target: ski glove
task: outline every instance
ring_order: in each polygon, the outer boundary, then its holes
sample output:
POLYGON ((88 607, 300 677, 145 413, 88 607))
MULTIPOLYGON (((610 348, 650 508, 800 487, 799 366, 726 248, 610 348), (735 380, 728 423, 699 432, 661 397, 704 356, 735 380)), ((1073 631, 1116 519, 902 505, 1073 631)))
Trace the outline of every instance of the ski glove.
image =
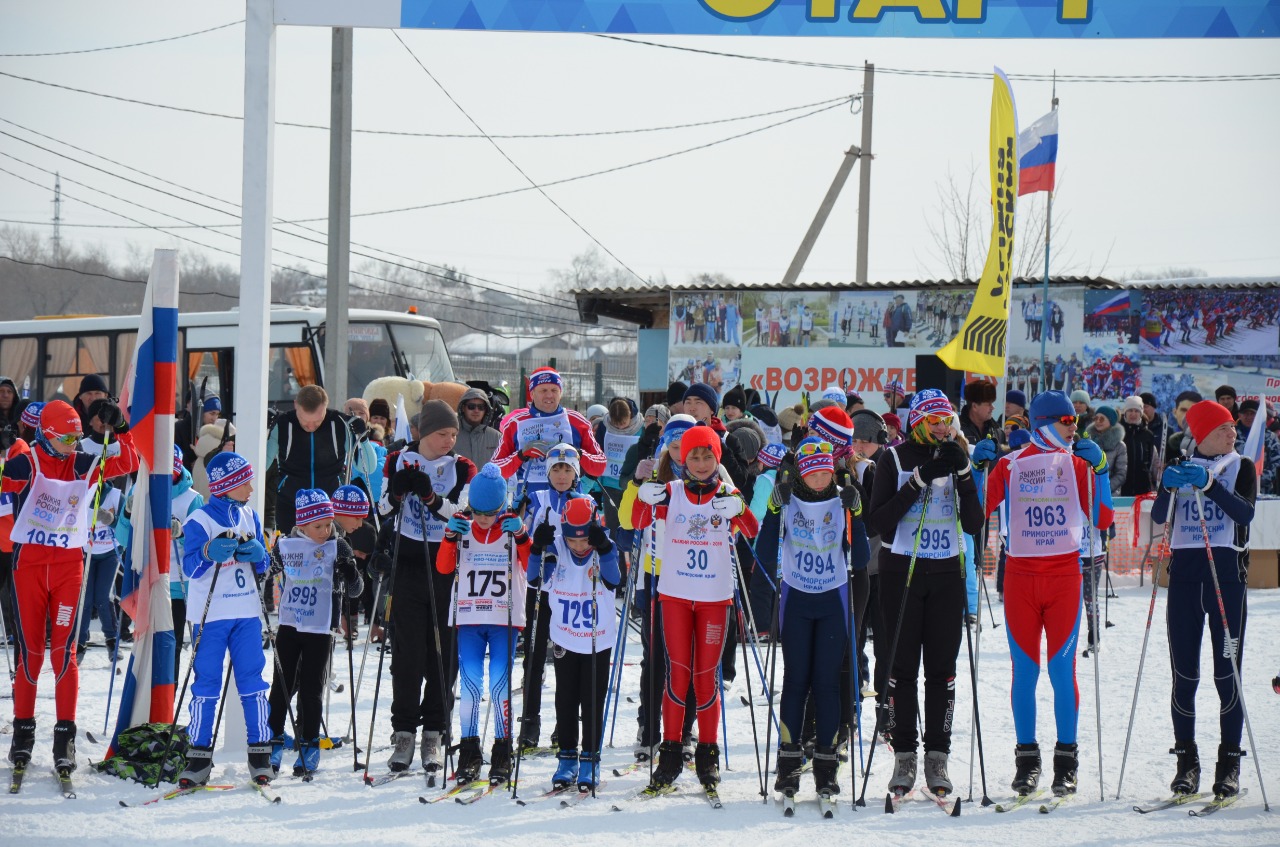
POLYGON ((454 514, 449 520, 447 526, 448 531, 464 535, 470 532, 471 526, 471 521, 459 514, 454 514))
MULTIPOLYGON (((256 539, 249 539, 239 544, 234 555, 237 561, 257 564, 265 561, 267 557, 266 550, 263 544, 256 539)), ((265 567, 260 569, 260 573, 265 571, 265 567)))
POLYGON ((548 522, 543 522, 537 526, 533 534, 533 546, 540 549, 545 549, 554 543, 555 535, 555 528, 548 522))
POLYGON ((183 537, 184 533, 183 528, 183 522, 176 517, 171 517, 171 537, 177 539, 183 537))
POLYGON ((948 463, 954 473, 961 474, 969 469, 969 457, 965 449, 958 441, 947 441, 938 446, 938 458, 948 463))
POLYGON ((587 538, 590 546, 600 554, 606 554, 612 549, 613 545, 604 527, 594 520, 589 526, 587 538))
POLYGON ((391 573, 393 566, 393 560, 385 552, 379 551, 370 557, 369 561, 368 568, 371 573, 378 574, 385 576, 391 573))
POLYGON ((645 482, 639 488, 638 496, 641 501, 651 506, 655 506, 663 502, 667 495, 667 486, 659 482, 645 482))
POLYGON ((209 540, 206 544, 203 553, 204 557, 212 562, 221 563, 231 560, 236 554, 240 543, 235 537, 219 536, 209 540))
POLYGON ((391 479, 391 492, 397 496, 403 496, 407 493, 412 492, 417 493, 420 488, 425 488, 426 491, 431 492, 430 478, 417 467, 405 467, 395 472, 391 479))
POLYGON ((745 511, 745 504, 742 498, 736 495, 726 495, 722 496, 717 496, 712 499, 712 505, 714 509, 723 513, 731 519, 739 516, 745 511))
POLYGON ((642 482, 648 480, 652 475, 657 462, 652 458, 640 459, 637 464, 634 476, 635 479, 642 482))
POLYGON ((1073 450, 1076 455, 1088 462, 1096 474, 1104 473, 1107 469, 1107 462, 1105 454, 1097 442, 1091 439, 1081 439, 1074 444, 1073 450))
POLYGON ((1166 469, 1162 481, 1167 483, 1171 476, 1176 482, 1173 487, 1191 486, 1202 491, 1206 490, 1212 483, 1207 469, 1200 465, 1192 463, 1183 463, 1166 469))
POLYGON ((860 496, 858 490, 852 486, 848 486, 841 489, 840 495, 842 506, 846 511, 852 512, 855 516, 861 514, 861 505, 860 496))
POLYGON ((792 489, 788 476, 784 474, 775 484, 773 489, 772 496, 773 501, 780 507, 788 505, 791 499, 792 489))
POLYGON ((952 462, 947 459, 939 457, 926 461, 915 469, 915 473, 920 482, 927 485, 938 479, 945 478, 953 472, 952 462))
POLYGON ((521 449, 519 454, 523 461, 536 461, 545 459, 548 450, 550 445, 543 441, 535 441, 521 449))
POLYGON ((971 458, 973 466, 978 468, 982 468, 989 462, 996 460, 999 455, 999 446, 997 441, 992 438, 985 438, 978 442, 974 449, 971 458))
POLYGON ((523 530, 523 522, 517 517, 513 515, 509 515, 503 518, 501 525, 502 532, 517 535, 523 530))
POLYGON ((119 406, 109 400, 103 402, 97 411, 97 418, 107 427, 118 433, 123 433, 129 429, 123 413, 119 406))

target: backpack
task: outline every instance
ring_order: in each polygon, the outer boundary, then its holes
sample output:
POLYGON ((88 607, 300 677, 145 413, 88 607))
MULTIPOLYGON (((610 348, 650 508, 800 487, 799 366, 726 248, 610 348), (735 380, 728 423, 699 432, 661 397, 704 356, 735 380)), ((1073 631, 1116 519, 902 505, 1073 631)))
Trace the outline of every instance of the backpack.
POLYGON ((98 771, 153 786, 162 781, 175 783, 184 766, 189 743, 186 727, 178 727, 170 744, 170 725, 166 723, 149 723, 129 728, 120 733, 115 745, 115 755, 93 765, 98 771), (166 759, 165 754, 167 746, 170 750, 166 759))

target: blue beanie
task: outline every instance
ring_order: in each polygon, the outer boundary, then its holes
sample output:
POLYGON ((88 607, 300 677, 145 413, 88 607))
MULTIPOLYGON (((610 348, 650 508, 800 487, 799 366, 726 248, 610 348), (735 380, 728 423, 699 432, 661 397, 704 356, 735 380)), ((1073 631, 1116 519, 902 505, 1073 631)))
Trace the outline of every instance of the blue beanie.
POLYGON ((703 383, 695 383, 685 391, 683 399, 697 398, 705 402, 710 408, 712 416, 717 413, 719 406, 719 398, 716 392, 709 384, 703 383))
POLYGON ((222 408, 220 398, 216 395, 210 395, 204 399, 202 406, 202 412, 206 413, 212 411, 222 412, 222 408))
POLYGON ((470 482, 469 499, 470 508, 475 512, 492 513, 502 509, 507 500, 507 484, 498 467, 491 463, 486 463, 470 482))
POLYGON ((1031 435, 1029 431, 1025 429, 1018 429, 1009 433, 1008 440, 1011 449, 1017 449, 1027 444, 1031 440, 1031 435))
POLYGON ((1015 389, 1006 392, 1006 402, 1011 403, 1024 409, 1027 409, 1027 401, 1025 393, 1015 389))
POLYGON ((1118 413, 1113 407, 1105 405, 1099 407, 1095 414, 1100 414, 1107 418, 1107 419, 1112 426, 1116 425, 1118 421, 1118 413))
POLYGON ((1033 429, 1038 430, 1047 425, 1051 425, 1066 416, 1076 416, 1075 408, 1064 392, 1055 390, 1039 393, 1032 402, 1029 411, 1030 422, 1033 429))

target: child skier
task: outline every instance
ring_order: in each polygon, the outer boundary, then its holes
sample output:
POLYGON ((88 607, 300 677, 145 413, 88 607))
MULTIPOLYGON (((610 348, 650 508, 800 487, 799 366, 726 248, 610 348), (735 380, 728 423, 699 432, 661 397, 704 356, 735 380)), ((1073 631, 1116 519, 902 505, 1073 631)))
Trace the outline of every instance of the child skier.
POLYGON ((868 521, 883 541, 879 560, 880 606, 886 639, 898 633, 897 648, 880 703, 881 723, 891 737, 896 766, 888 788, 899 796, 913 790, 917 777, 917 715, 919 711, 917 682, 923 662, 925 698, 924 767, 928 791, 944 797, 954 789, 947 770, 954 710, 956 662, 962 639, 966 596, 963 557, 963 533, 979 532, 983 524, 982 506, 970 468, 968 448, 951 403, 939 389, 923 389, 913 396, 907 418, 907 441, 884 451, 877 463, 868 521))
POLYGON ((183 571, 189 581, 188 598, 193 619, 193 680, 187 732, 190 739, 185 769, 179 776, 180 788, 206 784, 211 773, 215 714, 222 684, 224 655, 229 654, 245 717, 250 778, 261 785, 270 782, 272 775, 267 684, 263 677, 265 660, 262 643, 262 603, 256 578, 269 568, 260 518, 246 505, 252 493, 253 467, 236 452, 221 452, 209 460, 207 467, 211 501, 189 516, 185 523, 183 571))
POLYGON ((773 507, 766 516, 756 548, 762 562, 780 562, 781 595, 779 610, 784 673, 780 713, 778 773, 774 788, 790 798, 798 791, 802 761, 801 731, 809 693, 813 693, 816 722, 816 741, 813 772, 817 793, 827 798, 839 793, 836 743, 841 721, 840 658, 850 647, 851 610, 865 605, 868 583, 866 568, 869 551, 857 486, 837 486, 831 444, 810 436, 798 445, 796 462, 800 483, 793 487, 787 479, 774 485, 773 507), (854 597, 850 597, 850 555, 852 559, 852 588, 854 597))
POLYGON ((655 791, 671 786, 683 768, 681 728, 691 678, 695 695, 700 740, 695 751, 695 767, 702 786, 712 789, 719 783, 718 725, 721 706, 716 676, 736 582, 733 554, 734 529, 751 538, 759 528, 737 489, 723 479, 720 472, 721 439, 709 425, 689 427, 681 437, 681 459, 684 466, 684 479, 670 483, 646 482, 640 488, 633 524, 640 529, 657 520, 664 525, 661 557, 667 568, 656 586, 662 603, 662 623, 667 653, 667 681, 663 706, 663 740, 651 786, 655 791))
MULTIPOLYGON (((598 785, 604 702, 608 683, 611 651, 617 628, 612 593, 621 581, 617 553, 593 501, 587 498, 572 498, 562 508, 559 526, 549 544, 534 543, 529 561, 530 583, 541 582, 547 592, 544 601, 550 609, 550 639, 555 646, 556 704, 559 751, 552 787, 563 788, 576 783, 580 792, 592 791, 598 785), (580 719, 581 723, 581 755, 578 749, 580 719)), ((551 527, 542 523, 534 534, 551 527)))
MULTIPOLYGON (((541 695, 552 609, 546 595, 547 587, 544 582, 541 588, 531 583, 526 602, 525 617, 530 620, 530 627, 525 634, 525 662, 522 713, 518 748, 529 752, 539 746, 541 695), (536 605, 538 612, 536 619, 533 613, 536 605), (541 602, 535 602, 541 592, 541 602)), ((564 508, 570 500, 585 496, 578 493, 580 467, 578 450, 563 441, 549 449, 546 458, 549 488, 529 492, 525 519, 527 532, 543 550, 552 544, 564 508)))
POLYGON ((1040 748, 1036 740, 1036 689, 1043 632, 1048 644, 1048 673, 1054 694, 1057 741, 1054 750, 1053 793, 1061 795, 1075 792, 1078 761, 1078 691, 1076 683, 1075 661, 1082 600, 1081 554, 1086 521, 1101 531, 1112 525, 1112 509, 1105 503, 1102 488, 1108 485, 1105 453, 1091 440, 1081 440, 1072 447, 1077 425, 1076 410, 1064 392, 1046 391, 1037 396, 1030 405, 1031 441, 1021 451, 1001 457, 987 477, 984 507, 987 517, 1008 501, 1008 550, 1004 588, 1004 608, 1012 661, 1012 703, 1016 736, 1014 792, 1024 796, 1036 790, 1041 772, 1040 748))
POLYGON ((490 462, 471 480, 468 512, 458 511, 450 518, 435 566, 441 574, 454 575, 454 601, 449 623, 457 627, 458 659, 460 673, 461 739, 456 774, 459 785, 478 780, 482 759, 479 733, 481 693, 484 681, 484 660, 487 651, 489 660, 490 700, 494 712, 495 738, 492 746, 488 779, 491 785, 505 783, 511 774, 510 699, 509 675, 519 631, 525 624, 523 599, 527 590, 526 573, 530 541, 520 518, 506 508, 507 486, 498 467, 490 462))
POLYGON ((1195 733, 1195 702, 1201 664, 1200 652, 1206 616, 1213 648, 1214 679, 1220 702, 1220 740, 1212 790, 1218 798, 1238 794, 1243 711, 1232 664, 1241 662, 1247 605, 1246 583, 1250 524, 1253 520, 1258 480, 1253 461, 1234 452, 1236 429, 1229 410, 1207 399, 1190 407, 1185 418, 1196 447, 1188 461, 1165 468, 1152 514, 1158 520, 1171 514, 1167 624, 1173 679, 1171 706, 1177 768, 1171 791, 1188 795, 1199 791, 1200 765, 1195 733), (1215 571, 1233 648, 1226 645, 1211 566, 1215 571), (1211 554, 1206 549, 1206 530, 1211 554))
POLYGON ((76 611, 82 590, 84 545, 89 541, 93 489, 105 478, 130 473, 138 468, 138 457, 122 411, 109 401, 98 406, 97 417, 112 431, 121 452, 101 459, 84 452, 79 446, 83 433, 80 416, 64 401, 52 401, 41 408, 30 449, 9 457, 3 469, 0 491, 13 497, 13 586, 15 622, 16 672, 13 683, 14 718, 9 760, 24 770, 34 747, 37 682, 44 657, 47 633, 55 681, 56 716, 53 749, 55 771, 68 774, 76 768, 74 740, 79 676, 75 653, 77 621, 76 611))
MULTIPOLYGON (((348 483, 336 489, 332 498, 334 517, 340 536, 346 540, 357 562, 358 569, 364 574, 369 574, 378 555, 377 544, 377 530, 368 519, 371 513, 371 499, 361 487, 348 483)), ((358 604, 362 596, 370 596, 369 602, 373 602, 372 597, 365 590, 358 598, 343 598, 344 613, 343 618, 345 636, 349 645, 355 639, 358 626, 358 604)))
POLYGON ((299 753, 293 768, 295 777, 317 771, 320 755, 319 736, 332 631, 338 618, 341 599, 359 597, 364 587, 349 543, 335 534, 333 506, 327 494, 319 489, 302 489, 295 497, 296 523, 290 535, 277 541, 271 570, 282 575, 278 628, 275 641, 276 664, 270 691, 271 767, 278 774, 284 751, 283 732, 289 701, 297 694, 296 743, 299 753))

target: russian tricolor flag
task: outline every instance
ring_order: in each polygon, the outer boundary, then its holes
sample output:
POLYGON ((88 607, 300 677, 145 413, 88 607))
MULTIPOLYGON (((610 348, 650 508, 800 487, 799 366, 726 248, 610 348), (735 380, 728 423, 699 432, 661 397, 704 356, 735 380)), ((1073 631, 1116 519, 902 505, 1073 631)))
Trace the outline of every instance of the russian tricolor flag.
POLYGON ((1256 475, 1260 484, 1264 469, 1265 457, 1264 442, 1266 431, 1266 397, 1261 395, 1258 399, 1260 409, 1256 414, 1252 425, 1247 435, 1242 454, 1254 462, 1256 475))
POLYGON ((1128 292, 1122 292, 1110 298, 1096 307, 1091 314, 1094 316, 1104 316, 1116 314, 1123 314, 1129 311, 1130 307, 1130 296, 1128 292))
POLYGON ((171 497, 178 338, 178 271, 176 250, 156 250, 144 297, 134 360, 121 396, 121 406, 126 408, 141 465, 132 495, 131 523, 133 534, 128 544, 120 605, 134 622, 134 641, 108 756, 114 755, 119 732, 137 725, 152 722, 170 723, 173 719, 175 687, 175 638, 169 587, 171 497))
POLYGON ((1057 111, 1055 110, 1037 120, 1019 134, 1018 140, 1019 156, 1019 196, 1031 193, 1054 190, 1056 160, 1058 145, 1058 124, 1057 111))

